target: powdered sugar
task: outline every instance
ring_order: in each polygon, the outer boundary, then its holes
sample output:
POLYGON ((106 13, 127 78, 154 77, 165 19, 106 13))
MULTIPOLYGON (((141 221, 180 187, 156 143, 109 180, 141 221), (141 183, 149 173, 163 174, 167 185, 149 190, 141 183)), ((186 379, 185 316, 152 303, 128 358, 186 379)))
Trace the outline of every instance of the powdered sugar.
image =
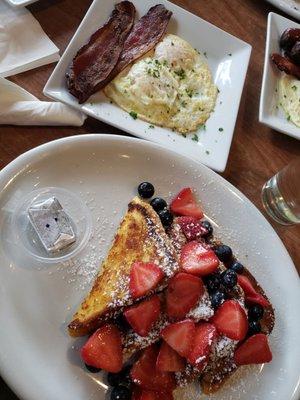
POLYGON ((201 320, 209 320, 214 314, 214 310, 212 307, 211 303, 210 298, 207 291, 205 290, 204 294, 203 294, 195 308, 190 311, 187 315, 187 318, 191 318, 197 322, 201 320))
POLYGON ((156 249, 157 254, 160 268, 162 269, 164 273, 167 277, 171 277, 179 270, 179 266, 177 261, 177 257, 173 246, 164 232, 159 233, 160 227, 155 225, 155 224, 151 218, 147 217, 146 221, 148 229, 148 236, 144 244, 146 248, 154 244, 156 249))

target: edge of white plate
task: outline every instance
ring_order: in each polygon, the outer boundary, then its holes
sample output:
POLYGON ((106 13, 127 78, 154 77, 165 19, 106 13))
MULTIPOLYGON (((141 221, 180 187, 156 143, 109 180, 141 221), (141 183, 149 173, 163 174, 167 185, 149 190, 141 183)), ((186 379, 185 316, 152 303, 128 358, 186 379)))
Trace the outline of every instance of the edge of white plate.
MULTIPOLYGON (((76 142, 99 140, 107 140, 113 142, 122 142, 125 144, 131 144, 133 143, 156 149, 163 152, 172 153, 176 156, 190 161, 189 157, 179 154, 156 143, 146 141, 142 139, 110 134, 99 134, 96 133, 92 134, 78 135, 51 141, 27 151, 16 158, 0 171, 0 187, 1 185, 0 196, 10 182, 19 172, 20 168, 30 165, 30 158, 35 158, 47 150, 55 148, 61 144, 69 144, 76 142)), ((299 279, 295 266, 287 250, 279 237, 271 225, 253 203, 241 192, 229 182, 209 168, 198 161, 192 160, 197 164, 201 165, 201 168, 208 170, 214 177, 218 183, 223 184, 226 182, 226 186, 249 207, 257 212, 261 221, 281 246, 283 252, 289 261, 291 266, 290 273, 294 276, 295 280, 299 279)), ((23 384, 15 380, 15 376, 6 372, 1 362, 0 367, 0 374, 14 392, 20 399, 24 399, 22 392, 23 384)), ((300 379, 294 391, 293 396, 290 400, 297 400, 300 393, 300 379)), ((28 397, 26 400, 30 400, 28 397)))

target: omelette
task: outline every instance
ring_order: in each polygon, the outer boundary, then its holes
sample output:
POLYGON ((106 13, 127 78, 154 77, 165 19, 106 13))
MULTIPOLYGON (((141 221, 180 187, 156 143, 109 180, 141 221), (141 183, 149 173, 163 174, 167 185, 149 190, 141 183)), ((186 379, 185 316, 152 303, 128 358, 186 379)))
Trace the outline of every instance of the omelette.
POLYGON ((208 65, 204 57, 188 43, 176 35, 168 34, 157 44, 156 48, 128 67, 123 71, 109 84, 104 89, 105 94, 115 103, 130 114, 134 118, 138 118, 160 126, 169 128, 178 132, 185 134, 196 130, 207 121, 214 109, 216 101, 218 90, 214 82, 208 65))

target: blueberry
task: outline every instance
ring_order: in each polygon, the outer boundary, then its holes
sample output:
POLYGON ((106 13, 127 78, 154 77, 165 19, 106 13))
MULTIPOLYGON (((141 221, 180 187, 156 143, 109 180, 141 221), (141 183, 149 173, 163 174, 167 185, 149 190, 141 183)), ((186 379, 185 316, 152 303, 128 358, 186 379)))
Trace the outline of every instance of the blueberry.
POLYGON ((166 208, 167 208, 167 204, 165 200, 161 198, 154 198, 150 203, 153 208, 156 212, 158 212, 166 208))
POLYGON ((211 303, 213 308, 217 308, 224 302, 226 297, 224 293, 225 292, 217 291, 211 294, 211 303))
POLYGON ((250 306, 248 310, 248 315, 249 319, 255 321, 259 320, 263 317, 264 311, 263 307, 261 305, 257 304, 256 305, 250 306))
POLYGON ((155 191, 154 187, 151 183, 147 182, 142 182, 138 187, 138 192, 141 198, 145 199, 149 199, 150 198, 154 195, 154 191, 155 191))
POLYGON ((225 262, 230 261, 230 260, 232 257, 232 251, 230 247, 226 245, 219 245, 214 248, 215 253, 219 259, 220 261, 225 262))
POLYGON ((132 382, 131 381, 130 374, 131 366, 128 366, 118 373, 108 373, 107 376, 107 380, 109 385, 114 387, 118 386, 122 385, 120 386, 130 387, 132 382))
POLYGON ((101 369, 99 368, 94 367, 87 364, 85 364, 86 369, 90 372, 93 373, 97 373, 101 371, 101 369))
POLYGON ((202 222, 201 225, 205 228, 207 232, 206 234, 202 234, 203 237, 207 237, 212 235, 213 233, 213 228, 210 222, 206 220, 202 222))
POLYGON ((207 289, 210 293, 215 291, 219 289, 220 285, 220 276, 217 274, 213 274, 206 277, 205 282, 207 289))
POLYGON ((235 260, 229 268, 234 271, 238 274, 242 273, 244 269, 244 267, 240 262, 236 261, 235 260))
POLYGON ((164 209, 160 211, 159 210, 158 214, 162 223, 165 227, 169 227, 172 224, 173 220, 173 216, 169 210, 168 209, 164 209))
POLYGON ((260 333, 261 331, 261 326, 259 322, 257 321, 249 321, 248 334, 249 336, 260 333))
POLYGON ((237 273, 232 270, 229 269, 221 273, 221 280, 223 284, 225 287, 230 289, 234 287, 237 283, 237 273))
POLYGON ((114 387, 111 393, 111 400, 130 400, 131 398, 131 392, 127 387, 121 386, 116 386, 118 387, 114 387))

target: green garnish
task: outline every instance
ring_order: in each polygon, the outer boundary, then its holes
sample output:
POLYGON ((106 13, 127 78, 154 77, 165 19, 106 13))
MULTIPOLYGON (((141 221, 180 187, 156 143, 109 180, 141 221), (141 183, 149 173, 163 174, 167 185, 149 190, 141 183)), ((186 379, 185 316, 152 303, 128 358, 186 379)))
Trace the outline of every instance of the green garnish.
POLYGON ((292 85, 292 90, 296 91, 297 89, 296 85, 294 85, 293 87, 292 85))
POLYGON ((154 129, 156 127, 153 125, 149 125, 150 130, 151 129, 154 129))
POLYGON ((219 129, 220 132, 223 132, 224 129, 221 127, 219 129))
POLYGON ((287 121, 290 121, 291 120, 291 116, 289 114, 287 117, 287 121))
POLYGON ((138 118, 138 114, 136 112, 132 111, 130 111, 129 115, 135 120, 138 118))
POLYGON ((186 89, 186 94, 187 92, 188 97, 192 98, 193 94, 193 90, 191 89, 186 89))
POLYGON ((207 125, 203 124, 198 126, 198 130, 206 130, 206 126, 207 125))
POLYGON ((231 57, 232 55, 232 53, 230 53, 227 55, 231 57))
POLYGON ((175 71, 175 73, 180 79, 181 80, 185 79, 186 78, 186 74, 185 70, 181 68, 179 71, 175 71))
POLYGON ((199 140, 199 139, 197 135, 198 134, 194 134, 194 135, 191 140, 198 142, 199 140))
POLYGON ((204 152, 208 155, 211 153, 209 152, 211 151, 207 150, 204 152))
POLYGON ((203 53, 206 58, 207 58, 207 53, 205 52, 203 53))

